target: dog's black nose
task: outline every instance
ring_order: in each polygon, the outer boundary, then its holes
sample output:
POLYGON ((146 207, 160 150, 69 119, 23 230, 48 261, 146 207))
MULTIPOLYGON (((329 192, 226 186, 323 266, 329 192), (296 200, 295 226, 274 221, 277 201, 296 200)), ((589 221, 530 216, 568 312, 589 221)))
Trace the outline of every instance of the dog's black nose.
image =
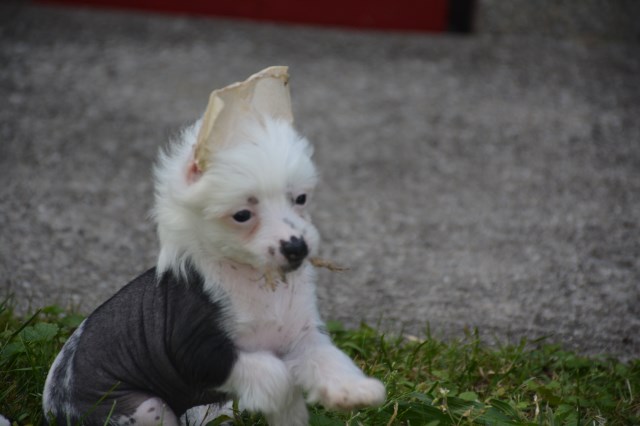
POLYGON ((295 269, 299 267, 304 259, 309 253, 308 247, 304 239, 304 238, 291 237, 290 241, 280 240, 280 251, 287 260, 292 268, 295 269))

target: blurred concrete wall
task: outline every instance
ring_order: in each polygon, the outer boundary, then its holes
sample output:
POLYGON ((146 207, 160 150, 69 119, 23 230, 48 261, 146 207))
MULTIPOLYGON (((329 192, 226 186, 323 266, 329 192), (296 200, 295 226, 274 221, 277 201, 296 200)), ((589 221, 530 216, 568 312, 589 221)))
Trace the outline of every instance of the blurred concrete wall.
POLYGON ((640 0, 477 0, 475 28, 478 33, 508 33, 537 34, 562 37, 579 37, 605 39, 613 39, 640 42, 640 0))

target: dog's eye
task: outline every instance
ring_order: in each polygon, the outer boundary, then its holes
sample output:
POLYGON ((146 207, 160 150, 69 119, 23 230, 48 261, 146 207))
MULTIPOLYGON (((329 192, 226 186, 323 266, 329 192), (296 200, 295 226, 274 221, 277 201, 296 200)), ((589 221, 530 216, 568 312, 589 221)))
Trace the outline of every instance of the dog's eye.
POLYGON ((244 209, 246 210, 241 210, 237 212, 232 216, 235 221, 241 223, 246 222, 251 219, 252 215, 251 211, 244 209))
POLYGON ((300 194, 302 195, 298 195, 295 200, 295 204, 299 205, 303 205, 306 203, 307 199, 307 198, 306 194, 300 194))

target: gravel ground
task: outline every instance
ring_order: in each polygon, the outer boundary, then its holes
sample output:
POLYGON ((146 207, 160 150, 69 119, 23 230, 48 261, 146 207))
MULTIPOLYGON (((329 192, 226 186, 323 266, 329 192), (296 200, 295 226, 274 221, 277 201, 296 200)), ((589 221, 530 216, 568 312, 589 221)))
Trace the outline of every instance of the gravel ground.
POLYGON ((541 37, 503 34, 462 36, 361 32, 204 19, 28 6, 0 7, 0 228, 0 296, 11 293, 20 312, 55 303, 89 312, 138 273, 153 265, 158 249, 153 225, 147 217, 152 204, 151 168, 159 147, 203 112, 209 92, 272 64, 290 65, 294 108, 299 129, 315 143, 317 163, 324 176, 315 204, 315 220, 324 238, 323 255, 351 268, 348 273, 321 273, 318 293, 323 316, 354 326, 363 321, 419 335, 428 322, 434 335, 458 338, 468 328, 478 327, 488 342, 543 337, 589 354, 608 353, 624 359, 640 357, 640 44, 609 39, 541 37))

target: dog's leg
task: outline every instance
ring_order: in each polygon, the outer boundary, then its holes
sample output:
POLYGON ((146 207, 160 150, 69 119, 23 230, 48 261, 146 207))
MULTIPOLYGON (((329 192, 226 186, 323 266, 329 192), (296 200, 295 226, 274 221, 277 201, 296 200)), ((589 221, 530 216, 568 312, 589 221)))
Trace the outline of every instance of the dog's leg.
POLYGON ((175 414, 165 403, 162 399, 155 397, 147 399, 138 406, 133 414, 126 416, 122 416, 115 419, 110 424, 122 425, 151 426, 179 426, 180 424, 175 414))
POLYGON ((379 380, 367 377, 353 362, 349 357, 333 345, 327 336, 318 333, 313 338, 314 342, 303 349, 291 362, 291 367, 296 383, 308 392, 308 401, 312 403, 318 402, 327 408, 345 411, 370 406, 378 406, 384 402, 386 395, 384 386, 379 380))
MULTIPOLYGON (((238 397, 240 409, 263 413, 268 417, 287 411, 294 401, 293 396, 294 387, 292 377, 283 361, 269 352, 264 351, 256 352, 240 352, 227 381, 219 390, 238 397)), ((282 424, 297 424, 294 419, 282 424)))
POLYGON ((269 426, 308 426, 308 411, 304 397, 301 391, 296 390, 289 405, 278 412, 265 414, 269 426))
MULTIPOLYGON (((222 404, 214 404, 198 406, 189 409, 180 419, 181 426, 205 426, 210 422, 221 416, 226 416, 230 418, 234 417, 233 408, 233 401, 229 401, 222 404)), ((231 421, 223 423, 221 425, 230 425, 231 421)))

